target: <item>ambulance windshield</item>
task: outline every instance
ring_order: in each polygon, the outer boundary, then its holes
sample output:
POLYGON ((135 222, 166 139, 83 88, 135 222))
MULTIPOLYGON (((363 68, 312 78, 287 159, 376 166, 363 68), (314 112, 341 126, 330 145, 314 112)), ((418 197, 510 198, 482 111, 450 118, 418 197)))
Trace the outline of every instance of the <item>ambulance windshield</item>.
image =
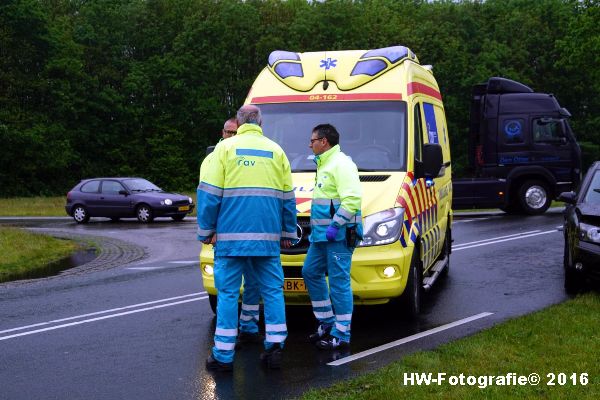
POLYGON ((279 144, 287 154, 293 172, 314 171, 316 167, 309 144, 312 128, 319 124, 329 123, 335 126, 340 134, 340 146, 342 151, 352 159, 360 171, 406 171, 406 144, 407 140, 406 103, 402 101, 336 102, 326 102, 265 104, 259 105, 263 116, 263 133, 279 144))

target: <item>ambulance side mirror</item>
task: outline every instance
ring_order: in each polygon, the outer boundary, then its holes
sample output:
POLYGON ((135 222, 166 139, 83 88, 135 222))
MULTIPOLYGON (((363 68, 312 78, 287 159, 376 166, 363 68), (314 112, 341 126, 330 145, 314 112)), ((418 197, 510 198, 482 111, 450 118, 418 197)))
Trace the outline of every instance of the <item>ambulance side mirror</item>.
POLYGON ((429 178, 435 178, 439 176, 443 165, 443 157, 441 145, 432 143, 428 143, 423 145, 422 177, 429 178))

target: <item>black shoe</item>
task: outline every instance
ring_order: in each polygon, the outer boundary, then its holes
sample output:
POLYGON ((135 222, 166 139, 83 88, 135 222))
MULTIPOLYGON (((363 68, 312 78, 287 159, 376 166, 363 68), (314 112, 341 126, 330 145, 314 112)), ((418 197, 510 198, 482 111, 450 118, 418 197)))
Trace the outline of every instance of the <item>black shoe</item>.
POLYGON ((206 369, 212 371, 232 371, 233 367, 233 363, 224 363, 220 362, 215 359, 214 358, 212 354, 210 354, 207 359, 206 362, 206 369))
POLYGON ((320 349, 325 350, 346 350, 350 348, 350 343, 333 336, 329 336, 325 338, 316 342, 316 346, 320 349))
POLYGON ((280 369, 282 360, 282 349, 279 343, 275 343, 270 349, 264 351, 260 356, 261 361, 270 369, 280 369))
POLYGON ((332 326, 327 326, 319 325, 317 332, 310 334, 308 338, 310 343, 316 343, 320 340, 329 336, 330 332, 331 332, 332 326))

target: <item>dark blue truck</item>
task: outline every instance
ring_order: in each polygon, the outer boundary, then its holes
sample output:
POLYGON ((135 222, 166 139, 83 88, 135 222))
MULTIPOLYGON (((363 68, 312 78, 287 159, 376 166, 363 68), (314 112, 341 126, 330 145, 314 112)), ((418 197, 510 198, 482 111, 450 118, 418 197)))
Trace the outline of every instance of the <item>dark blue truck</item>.
POLYGON ((510 213, 524 213, 532 215, 544 213, 561 192, 575 190, 581 179, 581 151, 569 124, 570 113, 560 105, 553 95, 535 92, 527 86, 509 79, 493 77, 486 83, 474 86, 470 115, 469 144, 469 169, 472 176, 461 179, 453 179, 453 209, 482 208, 499 208, 510 213))

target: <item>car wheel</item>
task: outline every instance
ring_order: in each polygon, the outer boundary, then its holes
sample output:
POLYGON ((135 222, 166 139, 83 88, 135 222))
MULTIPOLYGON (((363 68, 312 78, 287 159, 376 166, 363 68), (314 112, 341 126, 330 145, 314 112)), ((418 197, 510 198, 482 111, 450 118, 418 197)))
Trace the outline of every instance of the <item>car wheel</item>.
POLYGON ((570 250, 569 243, 567 239, 565 239, 564 256, 564 285, 565 291, 569 294, 576 294, 580 292, 583 287, 583 279, 580 273, 574 268, 572 255, 570 250))
POLYGON ((184 214, 180 214, 182 215, 175 215, 171 217, 174 221, 182 221, 185 217, 186 215, 184 214))
POLYGON ((533 215, 538 215, 544 213, 549 208, 551 201, 548 188, 544 182, 537 180, 529 180, 522 184, 518 191, 518 197, 521 208, 526 214, 533 215))
POLYGON ((80 205, 78 205, 74 207, 73 212, 73 217, 76 223, 81 224, 86 223, 89 221, 90 217, 85 207, 80 205))
POLYGON ((217 314, 217 297, 218 296, 209 294, 208 297, 210 306, 212 310, 215 315, 217 314))
POLYGON ((406 315, 412 318, 416 317, 420 314, 423 288, 422 282, 423 276, 421 263, 418 256, 419 252, 416 246, 413 251, 409 272, 407 284, 403 293, 400 298, 400 303, 402 308, 406 315))
POLYGON ((137 219, 142 223, 148 223, 152 222, 154 218, 152 208, 145 204, 141 204, 143 205, 138 206, 136 211, 137 219))

